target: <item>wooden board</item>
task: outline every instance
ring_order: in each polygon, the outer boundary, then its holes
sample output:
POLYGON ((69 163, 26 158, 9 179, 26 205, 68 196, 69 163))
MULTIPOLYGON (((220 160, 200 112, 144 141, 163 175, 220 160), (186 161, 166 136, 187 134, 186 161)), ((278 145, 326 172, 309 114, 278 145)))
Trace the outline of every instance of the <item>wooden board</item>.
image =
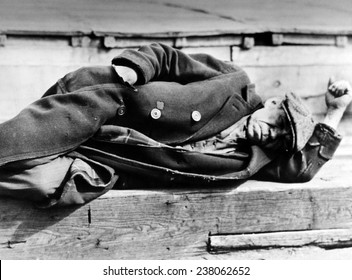
POLYGON ((265 233, 231 235, 213 235, 209 236, 209 244, 210 250, 215 251, 222 250, 220 251, 243 250, 263 248, 292 247, 315 246, 331 249, 331 248, 348 247, 352 246, 352 229, 332 229, 330 230, 318 230, 296 231, 265 233))
POLYGON ((224 46, 228 47, 237 45, 238 46, 242 46, 242 35, 225 35, 211 36, 190 36, 186 37, 176 36, 173 38, 167 38, 145 37, 121 38, 117 36, 108 36, 104 38, 104 47, 109 48, 125 48, 138 47, 150 44, 154 42, 158 42, 172 46, 176 48, 207 47, 220 47, 224 46))
POLYGON ((95 0, 65 0, 57 1, 35 0, 2 0, 0 12, 0 32, 15 34, 23 34, 76 35, 83 34, 129 36, 154 36, 171 37, 177 35, 194 35, 235 34, 269 32, 332 34, 340 33, 351 34, 352 21, 350 15, 352 11, 351 1, 346 0, 335 1, 325 0, 301 0, 291 1, 269 0, 265 1, 257 0, 220 0, 216 1, 206 0, 161 0, 147 1, 107 0, 103 2, 95 0))
POLYGON ((329 261, 334 260, 352 260, 352 247, 346 247, 330 249, 322 248, 312 245, 308 246, 296 247, 278 247, 262 248, 246 250, 223 250, 211 251, 211 253, 207 255, 207 259, 212 260, 227 260, 231 261, 238 260, 307 260, 325 260, 329 261))
POLYGON ((337 79, 346 79, 352 82, 352 59, 351 55, 352 51, 351 47, 342 48, 334 46, 295 46, 263 47, 257 46, 249 50, 243 50, 237 47, 232 48, 232 59, 234 63, 243 67, 247 72, 252 81, 256 84, 257 92, 265 99, 275 96, 282 96, 288 92, 294 92, 306 100, 308 106, 314 114, 322 114, 326 112, 325 99, 324 95, 326 91, 329 78, 334 77, 337 79))
MULTIPOLYGON (((352 47, 341 48, 328 46, 324 47, 305 46, 297 47, 288 46, 272 47, 261 47, 257 46, 250 50, 244 51, 237 47, 212 47, 182 48, 187 53, 205 52, 224 60, 232 60, 246 70, 251 79, 256 85, 257 92, 265 99, 274 96, 281 96, 287 92, 292 91, 307 99, 307 104, 315 114, 321 114, 326 111, 324 95, 329 77, 343 78, 352 81, 352 64, 352 47)), ((120 53, 121 49, 101 49, 94 47, 71 47, 67 40, 28 40, 12 38, 8 40, 8 44, 0 53, 0 75, 7 78, 0 85, 0 122, 17 114, 23 107, 39 98, 56 80, 68 72, 83 66, 102 65, 109 65, 112 58, 120 53)))
POLYGON ((77 208, 41 210, 33 208, 32 204, 0 198, 0 259, 6 259, 67 259, 165 259, 200 258, 208 256, 208 234, 243 234, 282 231, 291 231, 341 229, 352 229, 352 190, 350 181, 352 163, 350 157, 331 161, 317 176, 313 181, 305 184, 283 184, 250 180, 239 186, 223 189, 181 189, 114 190, 87 205, 77 208))
POLYGON ((343 48, 332 46, 312 46, 303 45, 299 46, 279 46, 275 47, 271 46, 255 46, 254 48, 247 50, 243 50, 237 47, 233 47, 232 52, 232 60, 239 65, 246 67, 265 67, 302 66, 314 66, 318 65, 329 66, 348 66, 352 64, 352 46, 349 45, 343 48))
POLYGON ((193 35, 208 34, 216 34, 238 30, 244 30, 248 28, 247 24, 220 17, 211 13, 196 11, 197 3, 195 8, 184 6, 178 6, 176 0, 173 4, 154 1, 147 1, 105 0, 104 2, 93 0, 77 0, 73 1, 65 0, 60 1, 32 0, 28 1, 22 0, 2 0, 0 14, 0 31, 9 34, 56 35, 78 35, 82 34, 102 36, 106 35, 127 36, 145 36, 170 37, 181 34, 193 35))

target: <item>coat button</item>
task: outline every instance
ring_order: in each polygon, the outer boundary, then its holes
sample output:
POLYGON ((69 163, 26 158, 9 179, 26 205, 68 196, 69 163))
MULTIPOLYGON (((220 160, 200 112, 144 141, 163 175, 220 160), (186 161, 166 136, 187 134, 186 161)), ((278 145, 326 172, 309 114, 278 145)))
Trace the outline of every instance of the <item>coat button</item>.
POLYGON ((152 108, 151 114, 150 112, 152 118, 155 119, 159 119, 161 116, 161 111, 158 109, 154 108, 153 110, 152 108))
POLYGON ((198 111, 193 111, 191 115, 193 121, 198 122, 201 120, 201 113, 198 111))
POLYGON ((119 107, 117 113, 119 116, 123 116, 126 112, 126 106, 123 105, 119 107))

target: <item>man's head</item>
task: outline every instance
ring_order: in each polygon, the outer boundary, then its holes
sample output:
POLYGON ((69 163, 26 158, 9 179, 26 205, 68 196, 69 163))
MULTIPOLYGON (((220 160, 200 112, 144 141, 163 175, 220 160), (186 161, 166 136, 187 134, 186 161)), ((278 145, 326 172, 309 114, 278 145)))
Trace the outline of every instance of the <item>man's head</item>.
POLYGON ((270 98, 264 103, 264 107, 256 111, 248 118, 247 127, 247 139, 258 145, 272 150, 293 152, 302 149, 308 140, 312 133, 314 128, 314 122, 308 110, 297 96, 292 93, 285 95, 285 98, 270 98))

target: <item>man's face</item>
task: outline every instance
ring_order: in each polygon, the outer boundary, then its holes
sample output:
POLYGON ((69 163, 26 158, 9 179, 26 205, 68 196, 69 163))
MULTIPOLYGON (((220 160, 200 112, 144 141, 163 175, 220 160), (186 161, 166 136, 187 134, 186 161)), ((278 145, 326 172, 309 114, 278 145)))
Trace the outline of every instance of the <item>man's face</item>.
POLYGON ((247 139, 251 141, 255 144, 266 148, 278 150, 279 149, 287 149, 286 145, 292 141, 290 126, 284 110, 282 107, 280 98, 270 98, 264 103, 264 107, 254 112, 249 118, 247 124, 247 139))

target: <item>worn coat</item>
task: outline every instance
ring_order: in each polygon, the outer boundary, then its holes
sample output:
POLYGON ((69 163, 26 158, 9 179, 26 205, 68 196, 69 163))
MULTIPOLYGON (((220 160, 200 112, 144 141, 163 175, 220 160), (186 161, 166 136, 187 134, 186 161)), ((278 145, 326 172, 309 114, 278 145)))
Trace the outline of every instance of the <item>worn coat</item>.
POLYGON ((248 152, 235 154, 231 157, 190 152, 177 148, 178 145, 189 143, 208 138, 220 132, 262 106, 262 100, 257 94, 247 75, 241 68, 204 54, 187 55, 177 50, 161 44, 155 44, 136 50, 127 50, 113 60, 113 64, 128 66, 134 69, 138 74, 137 91, 121 83, 112 66, 82 68, 65 76, 49 89, 41 99, 27 107, 16 117, 0 125, 0 142, 5 149, 0 147, 0 164, 57 154, 80 158, 93 165, 100 164, 108 170, 107 187, 102 190, 96 191, 92 182, 88 182, 84 192, 79 191, 72 176, 60 192, 61 196, 57 200, 63 204, 82 203, 102 194, 111 188, 120 174, 137 174, 168 183, 179 184, 212 184, 231 183, 254 176, 261 179, 289 182, 305 181, 311 179, 325 162, 330 159, 342 139, 334 130, 323 124, 318 124, 311 138, 304 149, 292 155, 285 154, 279 155, 270 153, 256 146, 252 146, 248 152), (5 132, 13 131, 13 127, 18 127, 15 133, 10 134, 5 132), (67 192, 68 188, 75 188, 74 192, 67 192), (194 112, 198 112, 198 118, 194 119, 194 112), (127 135, 134 135, 129 141, 127 135), (154 115, 156 109, 158 114, 154 115))

